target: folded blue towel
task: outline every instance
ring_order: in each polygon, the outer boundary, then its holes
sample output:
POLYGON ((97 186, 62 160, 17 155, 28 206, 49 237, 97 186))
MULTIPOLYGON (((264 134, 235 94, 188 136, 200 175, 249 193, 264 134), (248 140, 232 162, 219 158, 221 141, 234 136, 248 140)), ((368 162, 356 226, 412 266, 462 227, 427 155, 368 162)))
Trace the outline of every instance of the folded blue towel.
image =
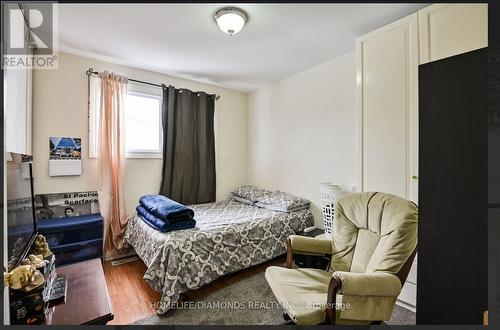
POLYGON ((159 218, 147 211, 148 210, 141 205, 138 205, 136 208, 138 214, 145 223, 149 225, 153 228, 158 230, 162 232, 168 232, 176 230, 189 229, 196 227, 196 221, 193 219, 183 221, 179 221, 171 223, 165 220, 159 218))
POLYGON ((156 217, 163 220, 167 221, 171 223, 178 221, 190 220, 194 218, 194 211, 191 209, 164 196, 160 195, 146 195, 140 198, 139 203, 150 213, 156 217))

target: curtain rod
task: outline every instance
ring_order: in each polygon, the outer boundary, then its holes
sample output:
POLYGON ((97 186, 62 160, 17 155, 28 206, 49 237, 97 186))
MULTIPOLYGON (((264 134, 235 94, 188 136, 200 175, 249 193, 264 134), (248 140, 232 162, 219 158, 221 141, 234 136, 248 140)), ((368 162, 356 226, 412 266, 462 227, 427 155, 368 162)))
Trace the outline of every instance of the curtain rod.
MULTIPOLYGON (((128 80, 134 82, 162 88, 161 87, 163 86, 160 84, 159 84, 143 81, 130 78, 128 78, 128 80)), ((89 68, 86 72, 87 76, 89 76, 89 77, 93 74, 98 74, 99 72, 93 70, 93 68, 89 68)), ((215 100, 219 100, 220 98, 220 96, 215 94, 211 94, 213 95, 215 100)))

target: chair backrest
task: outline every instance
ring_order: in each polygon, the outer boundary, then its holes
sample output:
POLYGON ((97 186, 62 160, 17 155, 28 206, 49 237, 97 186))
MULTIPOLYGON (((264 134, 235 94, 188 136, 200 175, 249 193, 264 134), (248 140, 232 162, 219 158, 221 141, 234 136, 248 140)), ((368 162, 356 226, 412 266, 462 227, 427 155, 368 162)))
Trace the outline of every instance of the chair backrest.
POLYGON ((365 272, 387 272, 397 275, 404 283, 416 251, 417 243, 418 209, 414 203, 394 195, 377 192, 367 192, 349 194, 339 199, 336 206, 332 241, 334 254, 332 255, 331 268, 336 271, 365 272))

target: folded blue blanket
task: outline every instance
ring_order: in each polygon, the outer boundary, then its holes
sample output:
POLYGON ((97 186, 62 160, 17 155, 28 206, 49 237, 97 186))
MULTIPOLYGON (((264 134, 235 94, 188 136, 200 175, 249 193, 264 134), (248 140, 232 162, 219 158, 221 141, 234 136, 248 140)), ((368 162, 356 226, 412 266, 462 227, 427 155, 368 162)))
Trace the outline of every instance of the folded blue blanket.
POLYGON ((177 221, 181 221, 190 220, 194 218, 194 211, 191 209, 164 196, 160 195, 146 195, 140 198, 139 202, 147 211, 153 215, 158 218, 172 223, 177 221))
POLYGON ((189 229, 196 227, 196 221, 193 219, 182 221, 170 222, 159 218, 147 211, 148 210, 141 205, 138 205, 136 208, 138 214, 144 222, 153 228, 158 230, 162 232, 168 232, 176 230, 189 229))

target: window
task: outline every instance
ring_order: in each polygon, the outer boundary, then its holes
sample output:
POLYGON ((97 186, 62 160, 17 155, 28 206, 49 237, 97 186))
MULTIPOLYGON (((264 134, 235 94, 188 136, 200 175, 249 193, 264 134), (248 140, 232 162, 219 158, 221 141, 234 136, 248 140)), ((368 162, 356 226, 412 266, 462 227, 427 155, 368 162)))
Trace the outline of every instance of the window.
MULTIPOLYGON (((124 109, 125 117, 125 132, 126 158, 162 158, 162 137, 161 114, 161 105, 162 101, 161 90, 131 83, 129 83, 127 96, 124 109)), ((99 148, 97 134, 99 120, 100 98, 100 79, 95 77, 91 77, 89 108, 89 158, 97 158, 98 148, 99 148)))
POLYGON ((132 158, 161 158, 162 150, 161 104, 161 97, 157 95, 129 91, 127 97, 125 105, 125 140, 127 151, 127 157, 132 158))

